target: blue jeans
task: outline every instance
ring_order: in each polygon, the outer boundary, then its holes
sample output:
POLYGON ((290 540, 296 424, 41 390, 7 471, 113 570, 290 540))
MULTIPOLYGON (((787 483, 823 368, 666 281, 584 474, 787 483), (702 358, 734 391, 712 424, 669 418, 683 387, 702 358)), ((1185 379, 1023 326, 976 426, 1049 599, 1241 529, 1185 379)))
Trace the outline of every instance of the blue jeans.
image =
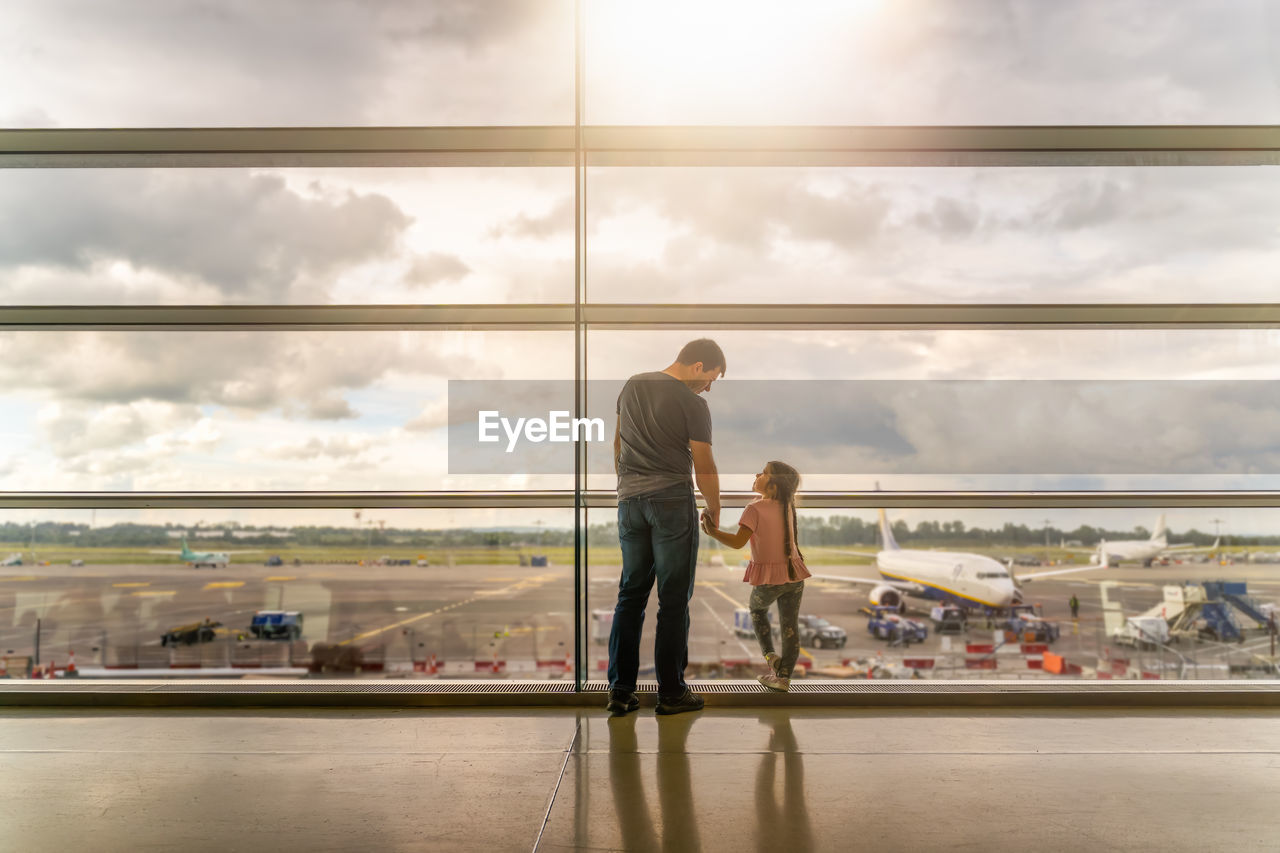
POLYGON ((688 660, 689 602, 693 594, 699 537, 698 516, 692 485, 678 484, 654 493, 618 501, 618 529, 623 561, 617 602, 610 635, 608 676, 611 689, 635 690, 639 665, 639 650, 646 606, 656 580, 658 591, 658 607, 655 646, 655 664, 659 696, 677 698, 687 689, 683 676, 688 660))

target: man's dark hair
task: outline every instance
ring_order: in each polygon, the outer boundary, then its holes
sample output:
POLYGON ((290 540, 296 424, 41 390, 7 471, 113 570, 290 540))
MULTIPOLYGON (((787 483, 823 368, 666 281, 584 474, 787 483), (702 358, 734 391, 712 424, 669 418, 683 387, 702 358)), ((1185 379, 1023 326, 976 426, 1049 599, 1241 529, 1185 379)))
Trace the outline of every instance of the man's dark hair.
POLYGON ((702 361, 704 372, 719 368, 723 374, 727 372, 725 357, 719 345, 713 340, 709 338, 701 338, 689 342, 682 348, 677 357, 677 362, 684 365, 692 365, 702 361))

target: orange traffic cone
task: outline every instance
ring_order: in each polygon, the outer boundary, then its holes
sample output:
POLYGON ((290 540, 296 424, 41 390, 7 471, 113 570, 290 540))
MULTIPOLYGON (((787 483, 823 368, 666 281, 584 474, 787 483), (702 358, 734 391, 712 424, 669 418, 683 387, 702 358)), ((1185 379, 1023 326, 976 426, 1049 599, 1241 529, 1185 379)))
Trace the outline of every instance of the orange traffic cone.
POLYGON ((438 674, 438 665, 436 656, 433 652, 430 656, 427 672, 430 674, 438 674))
POLYGON ((567 675, 572 673, 572 659, 571 650, 566 646, 564 665, 564 673, 567 675))
POLYGON ((70 648, 68 662, 63 674, 66 677, 77 677, 79 674, 75 663, 74 650, 70 648))

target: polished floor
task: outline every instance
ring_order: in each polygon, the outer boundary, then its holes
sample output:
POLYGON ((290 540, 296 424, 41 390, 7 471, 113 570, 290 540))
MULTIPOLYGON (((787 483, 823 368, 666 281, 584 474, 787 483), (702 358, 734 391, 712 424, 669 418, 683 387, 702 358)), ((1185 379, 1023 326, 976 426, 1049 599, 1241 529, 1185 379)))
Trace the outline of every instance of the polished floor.
POLYGON ((1078 850, 1280 850, 1280 714, 1264 710, 897 711, 790 709, 721 709, 659 719, 648 708, 623 719, 581 709, 229 710, 0 709, 0 850, 8 851, 683 850, 972 850, 1037 852, 1078 850))

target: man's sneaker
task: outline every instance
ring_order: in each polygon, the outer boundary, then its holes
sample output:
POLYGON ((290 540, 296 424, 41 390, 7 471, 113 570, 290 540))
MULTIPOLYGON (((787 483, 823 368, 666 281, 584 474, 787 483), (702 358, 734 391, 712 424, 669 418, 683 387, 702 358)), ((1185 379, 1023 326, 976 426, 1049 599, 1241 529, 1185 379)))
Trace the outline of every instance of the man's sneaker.
POLYGON ((629 712, 637 710, 639 706, 638 696, 633 692, 620 689, 611 689, 609 698, 606 708, 613 716, 623 716, 629 712))
POLYGON ((770 674, 757 676, 757 680, 768 689, 780 692, 788 692, 790 679, 781 677, 771 672, 770 674))
POLYGON ((765 655, 765 659, 773 674, 777 674, 781 658, 779 654, 775 653, 770 653, 765 655))
POLYGON ((654 712, 659 715, 669 715, 692 711, 698 711, 703 709, 705 703, 702 697, 693 693, 690 689, 687 688, 681 696, 674 698, 664 698, 660 695, 654 712))

